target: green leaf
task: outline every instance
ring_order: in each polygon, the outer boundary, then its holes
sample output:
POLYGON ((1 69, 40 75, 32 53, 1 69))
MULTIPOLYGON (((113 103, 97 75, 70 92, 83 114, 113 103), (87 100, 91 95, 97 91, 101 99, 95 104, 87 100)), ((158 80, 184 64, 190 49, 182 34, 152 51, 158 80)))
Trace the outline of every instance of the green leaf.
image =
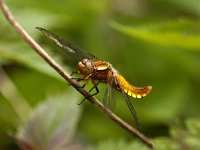
POLYGON ((114 22, 111 22, 111 27, 117 30, 134 38, 142 39, 143 40, 154 43, 166 46, 170 46, 183 48, 190 49, 194 51, 199 51, 200 45, 199 46, 200 40, 200 30, 199 28, 200 22, 198 21, 186 19, 179 19, 175 20, 167 21, 164 22, 154 23, 137 26, 130 26, 122 25, 118 23, 114 22))
POLYGON ((186 120, 186 125, 190 134, 196 136, 198 136, 200 139, 200 119, 191 119, 193 118, 186 120))
POLYGON ((79 107, 75 104, 76 100, 75 102, 74 94, 64 93, 66 94, 59 95, 52 97, 48 98, 48 100, 42 103, 35 108, 30 115, 26 123, 19 128, 18 132, 16 137, 18 142, 21 147, 29 147, 26 149, 41 150, 48 149, 57 150, 61 149, 65 147, 70 143, 73 136, 76 128, 77 122, 79 119, 80 111, 79 107))
MULTIPOLYGON (((188 149, 186 150, 200 149, 200 142, 199 144, 200 136, 200 119, 196 118, 197 119, 190 119, 186 120, 186 126, 185 128, 181 127, 181 125, 176 126, 172 126, 170 130, 170 136, 168 137, 158 137, 153 140, 155 144, 155 149, 158 150, 171 150, 188 149)), ((109 140, 102 142, 100 142, 96 145, 98 146, 91 146, 86 150, 125 150, 123 149, 129 150, 136 149, 143 150, 147 150, 148 148, 142 143, 136 140, 137 141, 126 142, 126 141, 122 139, 120 140, 109 140)))
MULTIPOLYGON (((45 62, 32 50, 24 45, 24 43, 22 44, 17 44, 12 43, 11 45, 3 43, 0 42, 0 46, 1 44, 2 48, 0 48, 0 59, 7 60, 8 62, 8 60, 12 62, 16 62, 20 64, 24 65, 30 68, 45 74, 49 76, 53 77, 57 79, 61 79, 57 73, 45 62)), ((66 68, 65 66, 66 70, 69 70, 66 68)))
POLYGON ((140 142, 136 141, 128 142, 122 139, 120 140, 109 140, 104 142, 100 142, 97 146, 90 147, 86 150, 138 150, 136 149, 141 150, 148 150, 147 146, 140 142))
POLYGON ((173 138, 174 139, 176 140, 180 147, 186 147, 188 149, 200 149, 200 142, 199 144, 200 138, 200 119, 198 118, 191 118, 185 121, 185 127, 183 127, 175 126, 171 128, 171 134, 173 138))
MULTIPOLYGON (((52 77, 59 79, 61 79, 53 69, 36 54, 32 48, 17 34, 14 31, 11 27, 6 24, 6 20, 1 16, 0 17, 0 21, 4 22, 0 25, 0 31, 3 36, 0 42, 0 59, 2 63, 15 62, 35 70, 52 77)), ((46 13, 45 12, 41 13, 35 10, 34 10, 27 9, 22 11, 22 12, 18 10, 15 16, 18 22, 23 23, 23 28, 25 28, 28 33, 29 34, 33 37, 38 37, 42 35, 34 28, 37 26, 44 26, 48 28, 57 21, 57 17, 54 15, 50 15, 46 13), (34 24, 30 24, 30 22, 34 22, 34 24), (29 14, 29 17, 27 17, 27 14, 29 14)), ((57 58, 54 59, 58 62, 60 62, 61 61, 57 58)), ((43 48, 48 51, 46 52, 49 53, 48 49, 43 48)), ((65 69, 68 70, 67 66, 65 69)))
POLYGON ((177 145, 176 141, 174 141, 171 139, 166 137, 164 138, 163 136, 162 138, 158 138, 154 140, 155 144, 155 149, 158 150, 176 150, 180 149, 178 143, 177 145))
POLYGON ((185 8, 185 11, 189 11, 193 13, 197 13, 195 14, 200 15, 200 5, 199 5, 197 0, 189 0, 191 1, 185 0, 166 0, 164 1, 168 1, 174 4, 176 4, 180 9, 180 7, 185 8))
POLYGON ((170 130, 170 136, 168 137, 163 137, 157 138, 154 140, 155 142, 156 147, 154 147, 158 150, 169 150, 184 149, 191 150, 195 149, 200 149, 200 142, 199 144, 200 138, 200 119, 198 118, 194 119, 190 119, 186 120, 185 125, 186 123, 186 127, 183 127, 179 124, 175 126, 172 126, 170 130))

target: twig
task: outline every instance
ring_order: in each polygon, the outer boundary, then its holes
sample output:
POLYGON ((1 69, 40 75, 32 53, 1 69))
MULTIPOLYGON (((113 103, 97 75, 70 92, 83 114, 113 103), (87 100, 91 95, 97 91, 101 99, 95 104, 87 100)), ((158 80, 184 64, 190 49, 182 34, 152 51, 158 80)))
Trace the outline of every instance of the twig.
POLYGON ((111 119, 119 125, 135 136, 139 139, 149 147, 152 148, 154 147, 154 143, 147 137, 136 129, 124 121, 108 109, 94 97, 91 97, 89 92, 88 92, 82 88, 78 88, 79 86, 79 84, 74 80, 72 80, 70 75, 64 71, 62 67, 57 64, 38 44, 30 37, 27 33, 19 24, 14 18, 6 5, 3 0, 0 0, 0 7, 4 15, 8 21, 13 27, 16 31, 32 48, 58 73, 67 81, 78 91, 85 97, 89 97, 87 99, 101 111, 105 114, 111 119))

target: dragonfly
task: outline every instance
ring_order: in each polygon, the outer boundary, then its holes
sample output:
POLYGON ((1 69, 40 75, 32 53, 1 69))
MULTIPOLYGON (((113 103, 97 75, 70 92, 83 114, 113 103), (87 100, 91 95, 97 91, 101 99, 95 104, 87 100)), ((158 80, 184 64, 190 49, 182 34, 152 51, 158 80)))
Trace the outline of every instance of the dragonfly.
MULTIPOLYGON (((43 33, 47 38, 51 40, 60 47, 70 53, 74 58, 78 59, 77 65, 78 67, 78 71, 76 71, 72 72, 71 76, 75 74, 78 74, 82 76, 79 78, 72 78, 79 82, 82 81, 84 82, 81 88, 84 88, 87 84, 89 80, 91 80, 93 85, 93 87, 88 91, 96 90, 96 92, 95 93, 90 95, 91 96, 97 95, 99 93, 98 84, 101 83, 105 83, 106 85, 106 89, 104 95, 103 101, 104 105, 112 111, 115 107, 116 103, 116 99, 112 99, 113 89, 114 89, 120 92, 121 92, 130 111, 134 121, 135 122, 138 129, 140 129, 140 127, 136 112, 129 98, 130 97, 136 98, 139 99, 144 97, 148 95, 152 90, 152 86, 137 87, 130 84, 110 63, 99 58, 87 51, 82 49, 75 45, 67 41, 53 33, 45 29, 40 27, 36 27, 36 30, 37 29, 43 33)), ((85 97, 81 103, 80 104, 84 102, 84 100, 89 97, 85 97)))

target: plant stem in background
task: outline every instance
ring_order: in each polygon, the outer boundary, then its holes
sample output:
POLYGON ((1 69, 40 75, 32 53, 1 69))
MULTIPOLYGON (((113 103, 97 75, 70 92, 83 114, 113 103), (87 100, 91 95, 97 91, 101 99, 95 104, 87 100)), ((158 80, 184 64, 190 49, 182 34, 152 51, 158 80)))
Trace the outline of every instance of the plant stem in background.
POLYGON ((29 113, 30 111, 31 113, 31 107, 18 91, 14 84, 13 83, 7 75, 6 72, 4 72, 3 68, 0 67, 0 93, 5 97, 16 113, 20 118, 22 122, 26 120, 29 113))

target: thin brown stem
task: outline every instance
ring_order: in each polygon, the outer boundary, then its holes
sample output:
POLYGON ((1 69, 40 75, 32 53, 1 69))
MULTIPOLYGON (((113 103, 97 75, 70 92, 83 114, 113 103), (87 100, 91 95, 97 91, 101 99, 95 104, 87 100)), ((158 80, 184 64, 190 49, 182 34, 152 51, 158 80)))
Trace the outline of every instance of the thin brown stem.
POLYGON ((101 111, 105 114, 116 123, 138 138, 139 139, 149 147, 152 148, 154 147, 154 143, 150 139, 133 127, 124 121, 108 109, 98 100, 94 97, 91 96, 87 91, 82 88, 78 88, 79 86, 79 84, 74 80, 72 80, 70 75, 64 71, 62 67, 55 62, 36 42, 31 38, 28 34, 19 24, 14 18, 6 5, 3 0, 0 0, 0 7, 4 15, 8 21, 13 27, 16 31, 35 51, 37 53, 57 72, 58 73, 67 81, 78 91, 85 97, 87 97, 87 99, 101 111))

